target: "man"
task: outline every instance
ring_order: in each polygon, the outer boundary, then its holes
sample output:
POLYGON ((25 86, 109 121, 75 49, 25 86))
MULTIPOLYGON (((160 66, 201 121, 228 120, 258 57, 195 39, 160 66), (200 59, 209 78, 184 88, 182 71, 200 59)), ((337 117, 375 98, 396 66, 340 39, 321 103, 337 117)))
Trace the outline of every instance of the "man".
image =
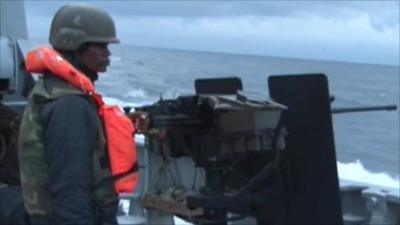
MULTIPOLYGON (((105 72, 110 63, 109 57, 111 53, 108 48, 108 43, 118 43, 113 20, 106 12, 87 6, 69 5, 61 8, 55 15, 51 25, 49 41, 53 48, 43 48, 28 54, 26 62, 28 71, 33 72, 38 70, 44 74, 37 82, 30 95, 28 105, 24 114, 20 130, 20 157, 21 181, 24 197, 25 206, 31 217, 31 224, 116 224, 116 213, 118 202, 112 181, 104 182, 110 175, 110 143, 114 141, 109 139, 109 127, 104 123, 108 121, 101 112, 105 108, 100 97, 95 92, 93 84, 97 79, 99 72, 105 72)), ((148 121, 143 121, 140 112, 130 116, 139 131, 147 129, 148 121)), ((133 140, 128 133, 128 139, 133 140)))

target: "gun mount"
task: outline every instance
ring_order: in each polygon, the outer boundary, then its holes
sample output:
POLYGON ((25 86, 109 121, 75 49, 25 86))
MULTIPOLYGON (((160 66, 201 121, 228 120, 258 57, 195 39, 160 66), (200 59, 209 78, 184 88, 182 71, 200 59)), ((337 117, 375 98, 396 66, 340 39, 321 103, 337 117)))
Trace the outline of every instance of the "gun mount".
POLYGON ((230 95, 203 95, 183 96, 173 100, 160 101, 153 105, 135 109, 151 114, 153 130, 147 135, 149 150, 163 156, 165 164, 173 158, 186 157, 194 161, 194 167, 203 169, 205 174, 204 185, 187 189, 177 186, 172 186, 166 189, 146 194, 143 200, 145 206, 175 213, 194 222, 201 221, 202 216, 215 221, 225 220, 223 215, 227 212, 244 213, 249 214, 254 204, 263 204, 260 201, 265 192, 256 189, 270 177, 278 167, 280 151, 285 148, 283 127, 279 121, 282 111, 288 108, 273 101, 260 101, 250 100, 245 96, 240 94, 230 95), (256 167, 255 164, 260 155, 269 159, 256 167), (175 207, 165 207, 169 205, 175 205, 175 207), (197 218, 188 219, 193 216, 197 218))
POLYGON ((176 215, 195 224, 225 224, 229 221, 249 216, 255 218, 258 224, 343 224, 332 124, 331 98, 329 94, 327 79, 323 73, 304 75, 272 76, 268 79, 270 95, 274 100, 253 100, 242 94, 242 86, 239 78, 224 78, 196 80, 195 84, 197 95, 182 96, 172 100, 161 100, 155 104, 136 108, 139 111, 146 111, 151 115, 153 128, 146 134, 145 147, 148 154, 145 189, 142 199, 143 206, 155 212, 176 215))

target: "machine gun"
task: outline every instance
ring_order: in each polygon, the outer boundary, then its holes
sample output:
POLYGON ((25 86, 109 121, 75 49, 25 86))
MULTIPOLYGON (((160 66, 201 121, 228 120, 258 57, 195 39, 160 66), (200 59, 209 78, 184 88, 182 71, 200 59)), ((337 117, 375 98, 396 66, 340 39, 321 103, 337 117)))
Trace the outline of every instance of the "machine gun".
MULTIPOLYGON (((237 94, 235 95, 204 95, 182 96, 174 100, 161 100, 153 105, 136 108, 138 110, 148 112, 151 116, 152 126, 156 128, 164 128, 175 133, 182 133, 182 138, 189 136, 207 136, 214 144, 208 147, 214 152, 224 153, 231 152, 240 152, 270 149, 275 129, 278 125, 280 116, 282 111, 288 108, 271 100, 265 101, 259 101, 249 100, 243 95, 237 94), (247 138, 246 143, 225 143, 232 142, 235 137, 242 137, 247 138)), ((185 148, 184 144, 177 141, 169 143, 174 150, 173 156, 187 155, 194 154, 194 146, 192 146, 189 140, 185 148)), ((196 151, 208 151, 205 149, 200 149, 196 151)))
POLYGON ((388 106, 332 109, 330 105, 333 99, 329 94, 327 77, 323 74, 305 74, 301 75, 272 76, 268 79, 270 95, 274 100, 253 100, 240 93, 242 86, 239 78, 224 78, 196 80, 196 95, 179 97, 172 100, 161 100, 153 105, 136 108, 136 110, 145 111, 151 115, 153 130, 146 135, 146 152, 150 152, 150 178, 142 202, 145 207, 176 215, 196 224, 226 224, 230 220, 234 220, 249 216, 255 218, 257 224, 343 224, 332 122, 332 114, 376 110, 395 110, 398 106, 388 106), (164 174, 155 176, 158 172, 164 174), (228 216, 229 213, 237 216, 228 216))
MULTIPOLYGON (((181 96, 174 100, 161 100, 153 105, 136 108, 136 110, 148 112, 151 116, 153 131, 147 135, 149 150, 161 155, 168 161, 181 157, 193 160, 195 167, 203 169, 205 174, 204 184, 200 187, 193 189, 180 188, 179 202, 172 194, 166 197, 167 194, 162 191, 145 195, 143 202, 146 207, 155 208, 174 213, 194 223, 213 223, 230 220, 226 216, 226 212, 232 212, 245 215, 250 215, 256 205, 262 205, 268 190, 260 187, 279 170, 280 152, 285 148, 284 137, 284 129, 280 120, 281 113, 288 108, 271 100, 257 101, 249 99, 243 94, 201 94, 189 96, 181 96), (162 138, 159 133, 163 133, 162 138)), ((169 187, 166 192, 176 187, 169 187)))

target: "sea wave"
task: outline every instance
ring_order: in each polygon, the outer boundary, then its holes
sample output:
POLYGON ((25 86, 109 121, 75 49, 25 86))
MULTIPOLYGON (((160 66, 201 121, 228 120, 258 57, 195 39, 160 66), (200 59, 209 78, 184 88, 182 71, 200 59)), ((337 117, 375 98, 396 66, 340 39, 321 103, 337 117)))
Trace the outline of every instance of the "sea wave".
POLYGON ((141 106, 149 104, 149 102, 148 101, 136 102, 138 101, 132 102, 122 101, 122 100, 115 98, 107 96, 104 96, 103 99, 106 104, 112 105, 116 105, 121 107, 121 108, 126 106, 133 107, 141 106))
POLYGON ((141 89, 135 89, 137 90, 126 92, 128 93, 123 94, 123 97, 126 98, 143 98, 147 97, 145 91, 141 89))
POLYGON ((355 162, 347 163, 337 162, 338 171, 340 179, 344 179, 354 181, 360 182, 368 184, 386 187, 395 188, 400 189, 400 177, 393 177, 385 173, 380 172, 378 173, 366 169, 360 160, 356 160, 355 162))
POLYGON ((112 62, 121 61, 121 57, 115 56, 110 56, 110 59, 112 62))

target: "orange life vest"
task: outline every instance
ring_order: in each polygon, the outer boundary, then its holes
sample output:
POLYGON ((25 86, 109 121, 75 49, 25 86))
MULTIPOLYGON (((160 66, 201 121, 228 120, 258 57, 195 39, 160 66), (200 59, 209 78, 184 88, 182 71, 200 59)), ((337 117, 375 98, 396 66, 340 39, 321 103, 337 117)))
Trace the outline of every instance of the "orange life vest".
POLYGON ((133 173, 137 167, 136 146, 133 136, 135 129, 131 121, 123 113, 118 106, 112 106, 106 105, 103 101, 102 96, 96 93, 94 86, 88 77, 74 67, 60 55, 57 51, 50 47, 42 47, 28 52, 27 58, 25 63, 26 69, 29 72, 42 74, 47 70, 59 77, 90 96, 98 107, 99 111, 98 113, 104 124, 109 158, 112 177, 114 182, 114 188, 117 193, 129 192, 133 192, 137 186, 138 178, 138 172, 133 173))

